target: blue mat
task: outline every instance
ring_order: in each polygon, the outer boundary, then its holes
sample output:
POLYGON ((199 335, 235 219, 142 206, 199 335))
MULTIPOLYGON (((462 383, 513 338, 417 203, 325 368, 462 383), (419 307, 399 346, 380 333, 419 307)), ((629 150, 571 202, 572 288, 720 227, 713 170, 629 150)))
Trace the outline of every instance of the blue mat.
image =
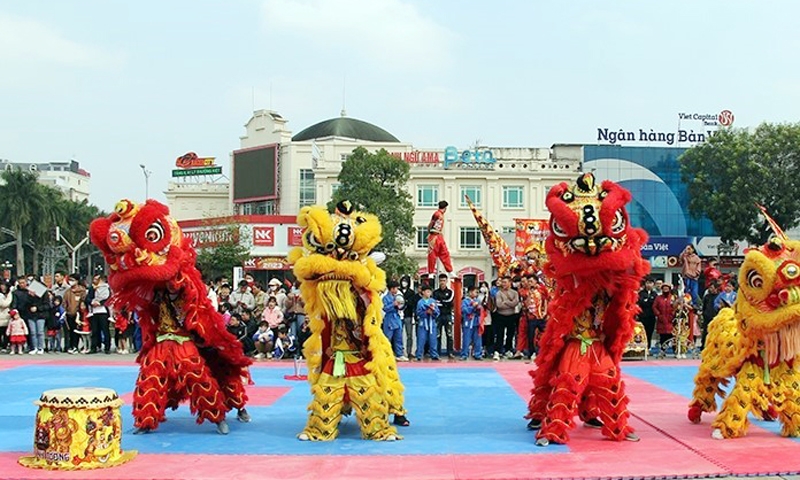
MULTIPOLYGON (((300 442, 296 438, 307 418, 306 409, 310 396, 307 382, 287 381, 282 377, 293 372, 288 368, 254 368, 250 371, 257 386, 290 387, 289 391, 269 407, 248 406, 253 421, 242 425, 229 415, 230 435, 217 435, 213 424, 196 425, 187 405, 167 414, 168 419, 155 433, 135 436, 130 434, 132 427, 131 405, 121 407, 124 428, 123 449, 137 449, 143 453, 338 455, 514 454, 563 453, 570 451, 567 446, 553 445, 546 449, 532 448, 534 434, 525 429, 526 403, 494 368, 404 368, 401 373, 406 389, 406 403, 412 427, 397 429, 406 439, 392 443, 362 441, 355 417, 345 417, 340 426, 340 437, 334 442, 300 442)), ((29 365, 0 371, 0 406, 0 451, 13 452, 30 451, 33 439, 33 428, 37 407, 32 403, 47 389, 89 386, 112 388, 121 395, 132 391, 138 369, 133 366, 43 366, 29 365)))

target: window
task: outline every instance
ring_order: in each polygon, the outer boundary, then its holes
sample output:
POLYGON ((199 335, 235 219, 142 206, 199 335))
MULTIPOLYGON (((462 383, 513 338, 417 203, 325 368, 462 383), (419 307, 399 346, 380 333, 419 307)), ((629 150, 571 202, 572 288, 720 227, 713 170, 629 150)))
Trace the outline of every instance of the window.
POLYGON ((524 207, 523 198, 523 187, 519 186, 503 186, 503 200, 502 207, 512 209, 520 209, 524 207))
POLYGON ((481 230, 477 227, 460 227, 460 238, 459 249, 481 249, 481 230))
POLYGON ((439 202, 438 193, 438 185, 419 185, 417 188, 417 207, 437 207, 439 202))
POLYGON ((507 226, 503 226, 501 230, 501 234, 503 235, 512 234, 516 234, 516 227, 514 226, 511 227, 507 226))
POLYGON ((313 171, 309 169, 301 169, 300 172, 299 197, 299 207, 313 205, 316 203, 315 188, 315 179, 313 171))
POLYGON ((463 208, 468 208, 465 196, 468 196, 475 206, 479 208, 482 207, 482 190, 480 186, 469 186, 465 185, 460 187, 460 206, 463 208))
POLYGON ((341 184, 339 183, 335 183, 331 184, 331 195, 334 196, 341 186, 341 184))
POLYGON ((416 249, 427 249, 428 245, 428 241, 427 237, 428 237, 429 230, 427 226, 420 226, 416 228, 416 249))

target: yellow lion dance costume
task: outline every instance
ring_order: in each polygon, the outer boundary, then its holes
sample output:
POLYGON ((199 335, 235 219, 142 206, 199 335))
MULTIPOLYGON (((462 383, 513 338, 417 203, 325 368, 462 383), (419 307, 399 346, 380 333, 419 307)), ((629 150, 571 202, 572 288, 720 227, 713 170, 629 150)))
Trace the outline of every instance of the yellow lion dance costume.
POLYGON ((382 229, 377 216, 353 211, 349 202, 340 202, 334 215, 330 214, 324 207, 303 207, 298 216, 298 224, 303 227, 303 247, 294 248, 288 256, 296 278, 301 282, 300 288, 309 320, 311 336, 304 344, 303 351, 308 363, 312 400, 308 406, 309 416, 305 429, 297 436, 302 440, 326 441, 336 439, 341 416, 352 409, 360 426, 363 438, 373 440, 398 440, 402 438, 388 420, 390 415, 401 416, 405 415, 403 391, 391 346, 381 329, 382 319, 382 301, 379 293, 386 287, 385 274, 368 254, 380 242, 382 229))
POLYGON ((800 241, 790 240, 768 215, 766 218, 777 235, 760 248, 749 250, 739 273, 739 291, 734 307, 722 309, 710 324, 688 416, 693 423, 699 423, 703 412, 714 412, 717 408, 715 395, 724 398, 721 410, 712 423, 714 439, 744 437, 748 428, 748 411, 759 417, 776 416, 782 424, 782 436, 800 437, 800 374, 795 367, 800 351, 800 241), (733 375, 736 383, 727 398, 722 388, 733 375))

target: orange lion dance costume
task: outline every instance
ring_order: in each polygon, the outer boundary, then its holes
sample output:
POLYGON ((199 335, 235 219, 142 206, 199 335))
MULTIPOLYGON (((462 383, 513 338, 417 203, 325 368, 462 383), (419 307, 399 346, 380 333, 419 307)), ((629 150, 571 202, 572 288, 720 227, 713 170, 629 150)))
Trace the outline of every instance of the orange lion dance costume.
POLYGON ((639 440, 628 423, 627 398, 621 378, 619 364, 624 350, 633 333, 637 308, 637 293, 641 280, 649 272, 649 265, 641 257, 640 250, 647 237, 643 230, 630 227, 625 205, 631 200, 631 193, 609 180, 598 186, 592 173, 585 173, 572 185, 562 183, 553 187, 548 193, 546 204, 551 214, 549 235, 544 243, 549 260, 545 267, 548 277, 555 281, 555 292, 549 305, 549 320, 541 341, 541 350, 536 359, 537 369, 531 372, 534 386, 527 416, 530 430, 538 430, 536 445, 545 446, 551 443, 565 444, 569 441, 568 431, 573 427, 576 413, 587 425, 600 428, 603 435, 614 440, 639 440))
POLYGON ((177 408, 180 402, 188 399, 192 414, 196 414, 198 423, 208 420, 216 424, 218 433, 228 434, 229 428, 225 420, 227 411, 236 407, 239 421, 247 422, 251 419, 245 408, 247 397, 242 380, 250 363, 237 339, 226 331, 221 315, 215 311, 207 297, 206 288, 195 265, 196 253, 165 206, 151 199, 141 205, 122 199, 108 217, 95 219, 90 226, 91 241, 102 251, 110 269, 109 283, 113 291, 112 304, 138 313, 143 345, 137 361, 141 366, 133 398, 133 411, 136 433, 145 433, 156 429, 165 418, 166 407, 177 408))

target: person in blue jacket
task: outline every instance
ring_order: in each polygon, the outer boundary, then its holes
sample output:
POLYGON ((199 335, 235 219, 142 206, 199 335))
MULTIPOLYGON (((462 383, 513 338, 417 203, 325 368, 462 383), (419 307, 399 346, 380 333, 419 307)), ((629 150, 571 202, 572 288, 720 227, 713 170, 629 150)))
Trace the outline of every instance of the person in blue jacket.
POLYGON ((436 301, 431 296, 432 290, 430 286, 426 284, 423 288, 422 293, 422 297, 417 304, 416 308, 417 318, 417 343, 416 360, 421 362, 427 344, 432 361, 439 361, 439 357, 437 341, 437 319, 439 315, 439 309, 436 301))
POLYGON ((399 293, 399 283, 395 281, 389 281, 387 284, 388 290, 382 299, 384 316, 382 326, 383 331, 392 346, 393 351, 397 361, 408 361, 408 358, 403 356, 403 320, 400 315, 404 308, 405 301, 403 295, 399 293))
POLYGON ((461 360, 468 360, 470 346, 472 346, 473 352, 473 358, 476 360, 482 360, 482 350, 481 325, 482 307, 478 297, 478 286, 469 287, 468 297, 463 299, 461 307, 462 317, 462 343, 461 360))

